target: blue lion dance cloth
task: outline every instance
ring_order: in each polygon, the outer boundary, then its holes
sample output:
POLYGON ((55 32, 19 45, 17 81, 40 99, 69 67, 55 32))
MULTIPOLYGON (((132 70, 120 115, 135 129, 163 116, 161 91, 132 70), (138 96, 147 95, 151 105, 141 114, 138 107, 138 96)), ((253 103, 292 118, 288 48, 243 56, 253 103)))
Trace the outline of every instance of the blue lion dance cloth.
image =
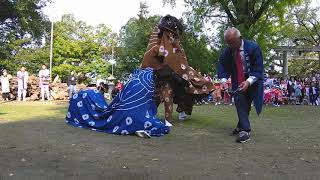
POLYGON ((153 69, 140 69, 135 71, 133 76, 129 81, 109 105, 108 105, 103 96, 98 90, 84 90, 77 93, 71 98, 69 108, 66 117, 66 123, 76 127, 90 129, 95 131, 123 135, 132 134, 139 130, 144 130, 152 136, 161 136, 168 133, 170 129, 156 117, 157 112, 157 108, 153 99, 154 91, 153 69))

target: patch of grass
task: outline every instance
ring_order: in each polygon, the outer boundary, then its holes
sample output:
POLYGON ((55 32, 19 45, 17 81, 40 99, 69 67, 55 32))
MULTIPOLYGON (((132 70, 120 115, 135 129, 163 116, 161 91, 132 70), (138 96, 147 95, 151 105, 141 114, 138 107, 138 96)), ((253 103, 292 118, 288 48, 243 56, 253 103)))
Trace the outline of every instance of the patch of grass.
POLYGON ((64 117, 67 110, 67 103, 63 102, 19 102, 16 101, 4 104, 0 104, 0 123, 5 120, 6 121, 14 122, 15 121, 35 120, 39 120, 43 118, 58 118, 60 119, 64 117))
MULTIPOLYGON (((237 179, 319 179, 320 149, 320 108, 309 106, 283 106, 279 107, 265 106, 262 115, 257 116, 253 109, 251 113, 252 140, 245 144, 234 143, 235 137, 228 135, 238 122, 234 106, 217 106, 209 105, 195 106, 192 116, 182 122, 177 120, 178 113, 174 113, 175 120, 170 134, 159 138, 143 139, 131 136, 118 136, 81 129, 66 125, 64 121, 68 103, 50 102, 11 102, 0 105, 0 179, 10 179, 10 173, 16 179, 128 179, 132 180, 139 179, 237 179)), ((163 117, 163 105, 159 109, 159 117, 163 117)))

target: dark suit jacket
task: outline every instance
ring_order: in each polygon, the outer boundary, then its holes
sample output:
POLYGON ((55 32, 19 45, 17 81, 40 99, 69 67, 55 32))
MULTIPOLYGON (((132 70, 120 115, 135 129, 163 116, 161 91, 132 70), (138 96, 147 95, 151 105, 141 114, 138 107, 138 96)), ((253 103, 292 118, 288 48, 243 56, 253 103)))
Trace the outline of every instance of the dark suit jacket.
MULTIPOLYGON (((246 67, 245 75, 247 79, 250 76, 254 76, 258 78, 256 82, 252 84, 250 88, 254 88, 256 89, 253 93, 253 100, 256 110, 259 115, 262 110, 263 98, 263 78, 264 70, 262 53, 260 48, 258 44, 252 41, 244 40, 244 55, 246 67)), ((232 89, 235 90, 238 88, 237 77, 237 71, 235 61, 234 53, 231 48, 226 48, 220 57, 217 66, 218 78, 229 78, 231 75, 232 83, 232 89)))

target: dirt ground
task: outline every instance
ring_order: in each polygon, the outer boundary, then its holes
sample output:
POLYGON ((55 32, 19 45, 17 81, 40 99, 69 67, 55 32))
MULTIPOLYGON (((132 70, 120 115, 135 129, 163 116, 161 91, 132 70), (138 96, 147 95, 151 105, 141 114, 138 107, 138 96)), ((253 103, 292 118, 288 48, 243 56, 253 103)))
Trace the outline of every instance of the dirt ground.
POLYGON ((206 105, 195 107, 192 117, 184 122, 175 122, 170 134, 159 138, 143 139, 133 136, 118 136, 76 128, 65 124, 64 120, 67 104, 52 102, 48 103, 32 102, 22 103, 13 102, 0 105, 0 180, 14 179, 21 180, 75 180, 79 179, 128 180, 175 180, 248 179, 298 179, 320 179, 320 107, 300 106, 265 107, 264 113, 259 117, 252 111, 252 140, 245 144, 235 143, 235 137, 229 135, 236 123, 234 107, 206 105))

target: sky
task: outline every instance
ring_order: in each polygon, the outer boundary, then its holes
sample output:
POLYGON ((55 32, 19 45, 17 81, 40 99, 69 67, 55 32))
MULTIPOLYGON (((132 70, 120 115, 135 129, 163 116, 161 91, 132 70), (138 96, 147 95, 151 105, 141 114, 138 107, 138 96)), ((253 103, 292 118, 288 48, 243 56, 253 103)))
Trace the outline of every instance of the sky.
MULTIPOLYGON (((52 0, 52 3, 47 5, 44 10, 44 13, 48 16, 50 20, 55 22, 60 20, 63 14, 73 14, 78 22, 80 20, 94 26, 102 23, 107 25, 113 29, 113 31, 118 32, 123 25, 131 18, 137 16, 139 9, 139 4, 141 0, 77 0, 52 0)), ((185 9, 183 0, 176 0, 176 7, 173 8, 169 5, 163 6, 162 0, 145 0, 149 8, 150 15, 164 15, 169 14, 180 18, 185 9)))
MULTIPOLYGON (((59 21, 64 14, 73 14, 78 22, 80 20, 94 26, 102 23, 107 25, 115 32, 119 32, 122 26, 126 24, 129 19, 137 16, 139 9, 139 4, 141 0, 52 0, 52 3, 47 5, 44 10, 44 13, 48 16, 51 21, 59 21)), ((163 7, 162 0, 142 0, 146 2, 149 7, 150 16, 155 14, 163 16, 169 14, 180 18, 185 10, 186 10, 184 0, 176 0, 176 7, 171 7, 171 5, 167 5, 163 7)), ((312 0, 312 5, 320 7, 320 0, 312 0)))

